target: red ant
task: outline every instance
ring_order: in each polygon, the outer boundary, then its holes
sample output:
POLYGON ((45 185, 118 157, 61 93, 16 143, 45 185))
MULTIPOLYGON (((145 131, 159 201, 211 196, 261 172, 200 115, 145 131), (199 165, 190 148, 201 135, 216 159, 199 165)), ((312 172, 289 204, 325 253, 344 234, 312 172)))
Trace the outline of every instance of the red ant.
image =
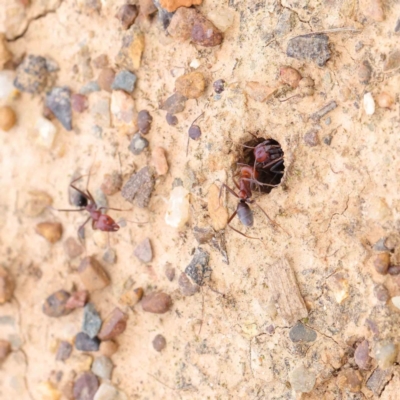
POLYGON ((272 172, 279 173, 284 173, 277 169, 282 166, 283 162, 283 152, 281 146, 278 144, 274 144, 275 141, 268 139, 255 146, 253 151, 256 163, 258 163, 257 168, 268 169, 272 172))
MULTIPOLYGON (((114 232, 118 231, 120 227, 111 217, 107 215, 102 213, 102 210, 129 211, 130 210, 123 210, 114 208, 106 207, 98 207, 98 206, 94 198, 88 189, 86 187, 86 191, 82 191, 73 184, 84 176, 80 176, 72 181, 70 184, 70 187, 77 191, 80 195, 82 199, 82 207, 78 209, 55 209, 58 211, 64 211, 68 212, 70 211, 77 212, 85 210, 89 212, 90 215, 84 223, 79 227, 78 231, 78 235, 82 240, 84 237, 84 227, 92 218, 92 228, 95 230, 100 229, 98 230, 109 232, 114 232)), ((90 173, 87 184, 88 188, 90 173)))

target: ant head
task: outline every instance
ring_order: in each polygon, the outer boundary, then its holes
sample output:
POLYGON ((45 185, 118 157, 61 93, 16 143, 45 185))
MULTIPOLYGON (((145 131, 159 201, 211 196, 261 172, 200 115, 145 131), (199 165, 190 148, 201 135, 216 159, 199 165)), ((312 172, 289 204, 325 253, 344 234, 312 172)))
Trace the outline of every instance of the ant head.
POLYGON ((103 213, 95 224, 97 229, 99 229, 103 231, 115 232, 119 230, 120 226, 109 216, 103 213))

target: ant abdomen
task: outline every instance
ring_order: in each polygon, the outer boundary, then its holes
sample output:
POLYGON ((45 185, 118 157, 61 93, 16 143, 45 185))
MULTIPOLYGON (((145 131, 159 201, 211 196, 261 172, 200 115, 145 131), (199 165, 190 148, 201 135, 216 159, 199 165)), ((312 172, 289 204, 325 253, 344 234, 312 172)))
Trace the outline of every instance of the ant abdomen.
POLYGON ((239 219, 244 226, 248 227, 252 227, 254 222, 253 213, 249 206, 246 202, 242 201, 241 200, 238 204, 237 209, 237 214, 239 219))

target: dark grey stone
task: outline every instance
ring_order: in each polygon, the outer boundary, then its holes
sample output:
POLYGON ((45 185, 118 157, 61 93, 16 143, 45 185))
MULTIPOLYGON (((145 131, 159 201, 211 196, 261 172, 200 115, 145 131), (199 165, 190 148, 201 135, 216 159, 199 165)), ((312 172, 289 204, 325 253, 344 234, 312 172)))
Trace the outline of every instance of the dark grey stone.
POLYGON ((97 351, 98 351, 100 345, 100 341, 97 337, 93 338, 90 338, 87 334, 83 332, 80 332, 76 335, 75 340, 75 348, 80 351, 92 352, 97 351))
POLYGON ((314 35, 308 35, 300 36, 290 39, 287 46, 287 56, 301 60, 310 60, 315 62, 318 66, 323 67, 329 59, 331 55, 329 48, 329 39, 327 35, 323 34, 316 34, 314 35))
POLYGON ((146 148, 149 146, 149 141, 141 136, 138 132, 133 137, 131 142, 128 148, 133 154, 138 155, 146 148))
POLYGON ((72 122, 71 99, 71 93, 69 87, 55 87, 46 94, 46 105, 53 113, 60 122, 64 127, 68 131, 72 130, 72 122))
POLYGON ((184 111, 187 98, 176 92, 168 98, 166 99, 162 105, 161 109, 167 111, 168 113, 173 115, 181 112, 184 111))
POLYGON ((132 93, 135 87, 135 85, 137 78, 135 74, 127 70, 121 70, 121 71, 117 73, 112 84, 111 88, 114 90, 123 90, 129 93, 132 93))
POLYGON ((95 307, 92 303, 87 303, 84 308, 83 320, 82 327, 82 332, 86 333, 89 337, 93 339, 98 333, 100 329, 102 322, 101 318, 95 307))
POLYGON ((317 337, 317 333, 312 329, 307 327, 303 324, 301 322, 297 322, 295 326, 290 330, 289 335, 290 340, 295 343, 300 342, 311 342, 315 341, 317 337))
POLYGON ((209 258, 209 254, 200 247, 196 249, 196 250, 192 260, 186 268, 185 272, 197 285, 201 286, 204 284, 204 280, 208 278, 211 271, 211 268, 208 267, 209 258))

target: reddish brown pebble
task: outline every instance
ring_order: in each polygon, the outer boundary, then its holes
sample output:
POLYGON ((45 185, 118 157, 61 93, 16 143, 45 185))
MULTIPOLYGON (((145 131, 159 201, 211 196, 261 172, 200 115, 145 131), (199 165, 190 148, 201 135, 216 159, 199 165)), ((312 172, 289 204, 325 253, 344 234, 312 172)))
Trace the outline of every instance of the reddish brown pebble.
POLYGON ((115 78, 115 72, 113 69, 109 68, 106 68, 102 69, 98 77, 97 82, 101 89, 111 93, 112 91, 112 84, 115 78))
POLYGON ((110 280, 106 273, 99 262, 95 258, 90 256, 83 259, 78 269, 79 276, 82 282, 88 291, 100 290, 104 288, 110 284, 110 280))
POLYGON ((7 302, 12 299, 13 294, 15 286, 14 281, 9 273, 6 269, 1 266, 0 267, 0 304, 7 302))
POLYGON ((153 346, 153 347, 156 351, 161 352, 166 346, 166 340, 164 336, 160 334, 159 334, 157 335, 156 335, 152 342, 153 346))
POLYGON ((399 275, 400 273, 400 265, 390 265, 388 269, 388 273, 391 275, 399 275))
POLYGON ((369 355, 369 344, 367 340, 363 340, 357 347, 355 351, 354 358, 355 362, 360 369, 365 370, 369 369, 371 357, 369 355))
POLYGON ((389 299, 390 298, 389 293, 387 289, 384 285, 380 284, 379 284, 374 287, 374 294, 375 296, 378 300, 386 303, 389 299))
POLYGON ((218 45, 222 43, 223 37, 222 33, 208 20, 203 16, 201 14, 197 14, 195 18, 191 33, 192 41, 196 44, 206 47, 213 47, 218 45))
POLYGON ((146 134, 150 131, 151 125, 153 119, 149 112, 146 110, 140 110, 138 114, 138 124, 139 132, 142 134, 146 134))
POLYGON ((67 315, 73 310, 66 308, 66 303, 70 297, 70 293, 69 293, 64 290, 59 290, 48 297, 42 307, 43 313, 50 317, 56 318, 67 315))
POLYGON ((390 254, 388 253, 381 253, 376 255, 373 263, 376 271, 380 274, 382 275, 386 275, 387 274, 390 263, 390 254))
POLYGON ((141 303, 144 311, 154 313, 161 314, 165 313, 169 310, 172 305, 172 301, 171 297, 167 294, 162 292, 157 292, 148 295, 143 298, 141 303))
POLYGON ((175 269, 171 264, 167 263, 167 265, 165 267, 165 274, 168 280, 172 282, 174 280, 175 276, 175 269))
POLYGON ((196 10, 192 8, 181 7, 173 14, 172 18, 168 27, 168 32, 171 37, 178 41, 182 42, 190 38, 194 20, 198 14, 196 10))
POLYGON ((11 345, 8 341, 0 339, 0 364, 5 360, 10 353, 11 351, 11 345))
POLYGON ((71 297, 68 300, 66 304, 66 308, 68 309, 72 309, 81 308, 85 306, 88 301, 88 297, 89 297, 88 291, 84 290, 80 290, 82 291, 77 291, 72 293, 71 297))
POLYGON ((215 93, 220 94, 225 90, 226 83, 223 79, 219 79, 215 81, 214 80, 213 86, 213 90, 214 88, 215 93))
POLYGON ((369 62, 365 60, 365 61, 361 62, 363 63, 359 66, 358 71, 358 76, 359 82, 363 84, 367 84, 370 82, 372 75, 372 68, 369 62))
POLYGON ((49 242, 53 244, 60 240, 62 235, 62 226, 60 223, 52 222, 44 222, 36 225, 36 233, 43 237, 49 242))
POLYGON ((121 22, 122 28, 126 30, 127 29, 133 24, 135 20, 138 15, 138 9, 136 5, 128 4, 124 4, 126 5, 121 6, 118 11, 116 15, 116 18, 121 22))
POLYGON ((83 113, 88 107, 88 100, 86 96, 81 94, 72 94, 71 99, 71 104, 73 111, 77 112, 78 113, 83 113))
POLYGON ((79 256, 83 253, 84 250, 82 246, 78 243, 76 239, 72 237, 68 237, 64 243, 64 248, 66 255, 67 253, 68 258, 73 259, 79 256))
POLYGON ((108 56, 106 54, 102 54, 98 56, 93 60, 93 67, 97 69, 102 69, 108 66, 109 64, 108 56))
POLYGON ((178 123, 178 118, 174 115, 167 113, 166 115, 166 119, 167 123, 171 126, 176 126, 178 123))
POLYGON ((301 74, 295 69, 291 67, 287 66, 285 66, 280 68, 280 77, 282 81, 283 82, 289 85, 293 88, 297 88, 299 85, 299 83, 302 78, 301 74))
POLYGON ((161 147, 157 147, 153 149, 152 154, 152 163, 158 175, 163 175, 167 174, 169 168, 168 165, 165 153, 165 150, 161 147))
POLYGON ((177 79, 175 83, 175 87, 176 91, 186 98, 191 99, 195 99, 200 97, 204 93, 205 87, 205 79, 202 73, 194 71, 187 74, 181 76, 177 79))
POLYGON ((74 400, 93 400, 96 393, 99 387, 99 382, 97 377, 93 373, 89 372, 84 372, 75 380, 73 390, 74 400))
POLYGON ((199 292, 200 288, 201 287, 191 280, 185 272, 182 272, 179 278, 178 282, 182 295, 187 296, 191 296, 198 292, 199 292))
POLYGON ((108 340, 112 339, 116 337, 125 331, 127 323, 128 315, 122 312, 119 308, 115 308, 107 317, 103 323, 100 331, 98 335, 98 338, 103 341, 104 340, 108 340))
POLYGON ((101 354, 105 356, 110 357, 116 353, 118 349, 118 344, 115 342, 111 340, 106 340, 108 341, 103 341, 101 342, 99 350, 101 354))
POLYGON ((133 307, 142 299, 143 295, 143 289, 141 288, 137 288, 133 290, 129 289, 120 296, 119 302, 130 307, 133 307))
POLYGON ((55 119, 55 115, 53 113, 50 109, 50 108, 45 105, 44 104, 42 113, 43 117, 49 120, 51 120, 55 119))
POLYGON ((70 356, 72 352, 72 346, 69 342, 65 341, 61 341, 58 347, 58 348, 56 356, 56 360, 60 361, 64 361, 68 359, 70 356))
POLYGON ((4 107, 0 107, 0 130, 7 131, 8 131, 12 128, 13 128, 16 123, 17 120, 16 115, 14 111, 11 107, 7 106, 2 106, 4 107))
POLYGON ((123 182, 121 174, 118 171, 114 171, 110 174, 105 174, 104 177, 103 182, 101 185, 101 189, 103 193, 109 196, 113 195, 119 191, 121 189, 123 182))
POLYGON ((390 109, 394 103, 394 100, 392 96, 386 92, 382 92, 375 97, 377 103, 380 108, 386 108, 390 109))
POLYGON ((139 0, 139 10, 141 15, 147 16, 155 13, 157 10, 156 6, 154 4, 153 0, 139 0))

